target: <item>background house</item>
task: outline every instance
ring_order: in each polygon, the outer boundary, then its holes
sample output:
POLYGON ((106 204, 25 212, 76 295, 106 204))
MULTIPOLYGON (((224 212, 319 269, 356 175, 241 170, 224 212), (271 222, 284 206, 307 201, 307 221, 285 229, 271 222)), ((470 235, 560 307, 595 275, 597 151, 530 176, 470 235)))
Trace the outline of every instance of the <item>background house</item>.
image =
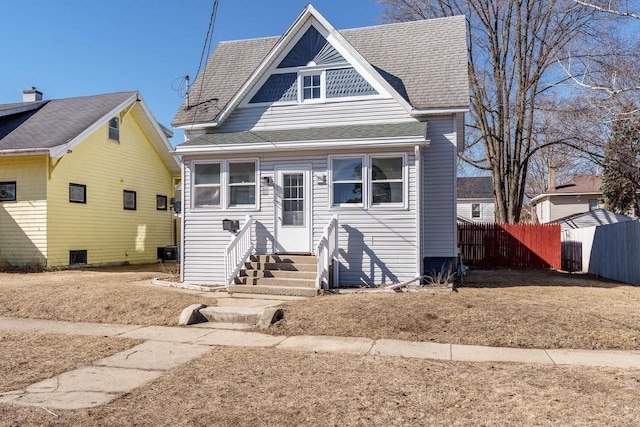
MULTIPOLYGON (((241 228, 255 220, 250 232, 255 254, 312 254, 326 231, 335 225, 334 218, 338 218, 335 272, 339 272, 339 284, 347 286, 368 285, 403 281, 423 274, 426 262, 456 260, 457 251, 456 218, 456 154, 464 139, 464 114, 469 106, 466 37, 466 22, 462 16, 337 31, 320 13, 309 4, 282 36, 220 43, 209 60, 206 71, 192 85, 197 88, 177 113, 172 125, 185 130, 188 140, 176 148, 184 163, 182 280, 186 282, 228 283, 223 266, 228 264, 230 255, 226 248, 231 236, 223 228, 224 220, 237 219, 241 228)), ((294 287, 303 283, 298 272, 288 274, 294 287)))
POLYGON ((486 222, 495 222, 495 204, 493 182, 490 176, 484 177, 457 177, 457 214, 460 222, 475 222, 479 223, 486 222))
POLYGON ((595 175, 583 174, 581 175, 575 175, 571 181, 558 185, 551 184, 546 191, 532 198, 530 203, 537 223, 547 223, 576 214, 591 211, 603 207, 601 185, 602 187, 602 179, 601 175, 595 175))
POLYGON ((0 261, 13 266, 35 264, 51 267, 85 264, 137 263, 155 261, 161 247, 175 244, 174 219, 170 203, 180 170, 179 165, 170 153, 171 147, 164 129, 156 121, 138 92, 124 92, 64 99, 43 100, 42 93, 34 89, 25 91, 22 103, 0 105, 0 261))

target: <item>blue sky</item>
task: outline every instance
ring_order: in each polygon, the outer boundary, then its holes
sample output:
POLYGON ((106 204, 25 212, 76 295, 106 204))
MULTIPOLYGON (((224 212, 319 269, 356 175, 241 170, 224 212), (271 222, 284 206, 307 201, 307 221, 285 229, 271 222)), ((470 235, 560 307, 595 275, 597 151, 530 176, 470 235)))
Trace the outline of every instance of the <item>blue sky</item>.
MULTIPOLYGON (((35 86, 43 93, 45 99, 63 98, 121 91, 138 90, 159 122, 168 127, 182 100, 174 89, 178 79, 186 75, 195 78, 214 0, 35 0, 15 1, 3 0, 0 17, 0 103, 22 102, 22 90, 35 86)), ((219 0, 213 47, 218 41, 281 35, 310 1, 302 0, 219 0)), ((338 29, 380 24, 380 7, 372 0, 318 0, 311 3, 338 29)), ((182 141, 182 132, 177 132, 172 141, 174 145, 182 141)))

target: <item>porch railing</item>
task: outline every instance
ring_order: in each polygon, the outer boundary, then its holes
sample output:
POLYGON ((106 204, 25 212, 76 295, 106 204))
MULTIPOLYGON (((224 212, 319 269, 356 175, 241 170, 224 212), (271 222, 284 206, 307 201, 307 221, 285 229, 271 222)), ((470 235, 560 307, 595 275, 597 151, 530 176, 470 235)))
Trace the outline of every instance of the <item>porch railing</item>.
POLYGON ((315 254, 317 258, 317 265, 316 288, 328 289, 338 284, 338 267, 337 263, 338 255, 338 225, 339 227, 338 215, 334 215, 325 228, 324 232, 317 245, 315 250, 315 254))
POLYGON ((253 241, 252 228, 255 221, 252 217, 247 216, 244 224, 233 238, 225 250, 224 265, 225 263, 225 286, 228 287, 232 284, 235 278, 249 257, 253 253, 255 246, 253 241))

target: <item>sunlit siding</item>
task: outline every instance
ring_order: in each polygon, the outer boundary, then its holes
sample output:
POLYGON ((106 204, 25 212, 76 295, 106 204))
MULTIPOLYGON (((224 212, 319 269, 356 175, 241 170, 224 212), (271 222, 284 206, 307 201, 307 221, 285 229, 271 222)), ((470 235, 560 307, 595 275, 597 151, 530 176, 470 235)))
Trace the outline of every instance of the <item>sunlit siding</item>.
POLYGON ((172 180, 169 172, 136 120, 133 114, 128 114, 121 123, 119 143, 107 139, 107 125, 98 129, 58 161, 52 159, 51 178, 47 195, 49 202, 49 265, 68 265, 70 250, 87 250, 87 263, 92 264, 154 262, 157 258, 157 248, 173 244, 173 212, 156 210, 156 195, 166 195, 169 203, 172 193, 172 180), (69 202, 69 183, 86 185, 86 204, 69 202), (137 210, 123 210, 123 190, 136 191, 137 210))
POLYGON ((456 182, 454 178, 456 171, 456 133, 454 129, 455 122, 451 116, 429 118, 427 137, 431 142, 429 147, 423 150, 422 169, 423 188, 421 201, 422 207, 422 234, 423 256, 428 257, 455 257, 457 253, 456 196, 456 182))
MULTIPOLYGON (((338 214, 340 218, 340 282, 341 286, 352 285, 390 283, 415 277, 416 261, 418 240, 416 235, 415 162, 412 150, 407 152, 409 196, 408 209, 345 209, 331 208, 329 199, 328 162, 329 153, 310 153, 263 155, 260 159, 260 176, 274 178, 275 170, 310 165, 312 169, 312 244, 314 248, 333 214, 338 214)), ((250 215, 257 220, 254 232, 257 253, 267 254, 272 253, 275 233, 274 186, 260 184, 261 204, 259 210, 190 210, 190 191, 185 191, 184 256, 183 272, 185 282, 219 284, 224 283, 224 250, 232 236, 222 229, 222 219, 239 219, 242 226, 246 215, 250 215)), ((190 188, 190 178, 193 158, 185 158, 185 189, 190 188)), ((363 154, 359 151, 350 151, 355 155, 363 154)), ((341 150, 340 155, 350 153, 341 150)))
POLYGON ((47 255, 47 206, 46 195, 47 189, 46 172, 47 156, 35 156, 31 157, 0 157, 0 182, 16 182, 16 202, 0 202, 0 263, 6 262, 14 266, 24 266, 32 263, 45 264, 47 255))
POLYGON ((232 132, 250 130, 265 130, 308 127, 334 125, 361 124, 369 124, 377 122, 391 123, 412 120, 408 113, 393 99, 376 99, 324 103, 291 105, 279 105, 237 108, 220 128, 220 132, 232 132))

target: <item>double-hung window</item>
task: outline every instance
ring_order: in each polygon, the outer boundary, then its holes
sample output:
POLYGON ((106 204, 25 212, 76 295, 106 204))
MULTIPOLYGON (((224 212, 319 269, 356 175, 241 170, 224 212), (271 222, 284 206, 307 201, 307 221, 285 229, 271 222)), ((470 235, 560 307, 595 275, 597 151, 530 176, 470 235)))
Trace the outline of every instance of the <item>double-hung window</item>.
POLYGON ((472 217, 473 219, 477 219, 481 217, 481 212, 480 203, 473 203, 472 206, 472 217))
POLYGON ((109 139, 118 142, 120 142, 119 134, 120 132, 120 122, 118 117, 113 117, 115 118, 110 119, 108 127, 108 135, 109 139))
POLYGON ((334 207, 341 207, 356 206, 365 208, 386 207, 405 207, 406 203, 407 184, 406 171, 406 155, 367 155, 356 157, 335 157, 331 159, 331 191, 332 199, 330 204, 334 207))
POLYGON ((234 207, 246 205, 256 205, 256 164, 253 160, 249 162, 229 162, 228 182, 229 206, 234 207))
POLYGON ((404 198, 403 161, 403 157, 371 157, 371 205, 391 204, 402 204, 404 198))
POLYGON ((336 158, 332 159, 332 183, 333 205, 338 206, 351 204, 362 206, 363 200, 363 157, 354 157, 352 158, 336 158))
POLYGON ((219 208, 221 204, 221 163, 196 163, 194 166, 193 200, 193 206, 197 208, 203 208, 212 207, 219 208))

